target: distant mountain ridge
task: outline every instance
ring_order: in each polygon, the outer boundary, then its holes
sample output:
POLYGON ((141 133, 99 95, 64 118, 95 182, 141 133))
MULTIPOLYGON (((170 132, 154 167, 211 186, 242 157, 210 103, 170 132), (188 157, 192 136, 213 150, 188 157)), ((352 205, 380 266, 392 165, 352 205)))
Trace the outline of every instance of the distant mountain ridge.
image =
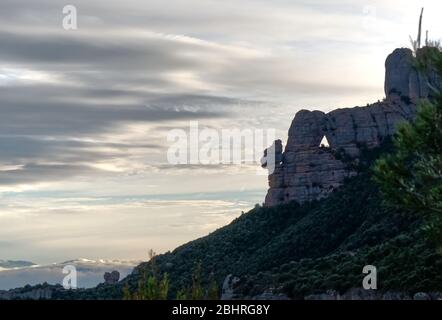
POLYGON ((19 268, 28 267, 36 265, 35 263, 29 261, 13 260, 0 260, 0 270, 3 269, 10 269, 19 268))
POLYGON ((34 285, 45 282, 52 284, 61 284, 64 277, 63 268, 68 265, 75 266, 78 274, 78 286, 81 288, 90 288, 95 286, 104 281, 103 277, 104 273, 116 270, 124 277, 129 274, 140 261, 132 261, 110 260, 101 259, 97 260, 83 259, 75 259, 57 263, 42 265, 38 265, 31 262, 23 261, 8 261, 3 263, 0 261, 0 274, 0 290, 8 290, 12 288, 22 287, 26 285, 34 285))

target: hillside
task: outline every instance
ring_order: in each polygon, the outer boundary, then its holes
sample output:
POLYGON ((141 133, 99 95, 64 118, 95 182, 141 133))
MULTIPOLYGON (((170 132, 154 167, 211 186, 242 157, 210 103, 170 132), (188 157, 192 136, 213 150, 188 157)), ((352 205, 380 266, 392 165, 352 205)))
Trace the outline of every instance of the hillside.
MULTIPOLYGON (((300 205, 295 202, 272 207, 258 206, 234 220, 228 225, 204 237, 177 248, 172 252, 157 256, 155 265, 157 274, 168 274, 170 281, 169 298, 175 299, 178 290, 191 287, 193 273, 197 264, 201 262, 203 286, 207 286, 211 279, 216 279, 219 288, 228 274, 241 278, 235 287, 235 296, 246 298, 260 297, 262 293, 282 294, 290 298, 302 299, 311 294, 335 290, 343 293, 349 289, 361 287, 363 266, 370 264, 378 268, 378 292, 399 292, 411 294, 422 291, 442 291, 442 258, 424 238, 419 218, 408 215, 403 215, 384 205, 376 184, 372 180, 371 163, 381 154, 391 149, 387 144, 373 150, 364 150, 358 163, 352 165, 358 172, 357 176, 350 178, 327 198, 300 205)), ((74 291, 64 291, 61 286, 42 285, 24 288, 19 291, 43 290, 46 296, 55 299, 122 299, 123 287, 128 285, 131 291, 136 289, 143 270, 151 271, 151 262, 140 264, 127 278, 115 285, 102 284, 94 288, 74 291)))
MULTIPOLYGON (((442 259, 420 235, 420 220, 409 216, 403 216, 391 209, 386 208, 376 186, 371 180, 370 164, 382 149, 364 152, 365 164, 359 166, 360 175, 348 180, 342 188, 332 194, 329 198, 301 205, 293 203, 270 208, 258 207, 241 216, 229 225, 220 229, 208 236, 189 243, 157 258, 158 267, 170 276, 172 294, 182 287, 188 286, 196 262, 201 261, 207 282, 210 272, 214 274, 219 283, 230 273, 243 279, 237 287, 243 296, 256 296, 270 287, 280 288, 281 292, 293 298, 300 298, 311 293, 333 289, 341 291, 361 286, 363 266, 369 264, 377 266, 380 278, 379 290, 416 292, 423 290, 442 290, 442 275, 437 272, 442 269, 442 259)), ((127 280, 133 285, 138 275, 134 274, 127 280)), ((149 266, 145 263, 140 269, 149 266)))
MULTIPOLYGON (((371 163, 383 152, 388 151, 389 147, 385 146, 373 150, 365 150, 357 167, 359 175, 347 180, 343 187, 332 193, 328 198, 300 205, 295 202, 273 207, 257 207, 235 219, 232 223, 207 236, 191 242, 156 258, 157 274, 168 273, 170 280, 169 298, 174 298, 178 290, 191 286, 193 271, 199 261, 202 267, 202 280, 206 286, 213 277, 221 285, 227 275, 232 274, 241 279, 235 287, 237 297, 253 298, 269 292, 299 299, 311 294, 333 290, 343 293, 352 288, 361 287, 363 266, 370 264, 378 268, 379 281, 378 292, 401 292, 411 294, 421 291, 442 291, 442 256, 436 254, 434 249, 422 236, 420 220, 412 215, 405 216, 385 206, 376 185, 371 178, 371 163)), ((52 298, 122 298, 122 287, 127 284, 135 291, 141 272, 151 268, 151 263, 143 263, 130 275, 116 286, 101 285, 94 289, 78 291, 75 295, 58 289, 52 298)))

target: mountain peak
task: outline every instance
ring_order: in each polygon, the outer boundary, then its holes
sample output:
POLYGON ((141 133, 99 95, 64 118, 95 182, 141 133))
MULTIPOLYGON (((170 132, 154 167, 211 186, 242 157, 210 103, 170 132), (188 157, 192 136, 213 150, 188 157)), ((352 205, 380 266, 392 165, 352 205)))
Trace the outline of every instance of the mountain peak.
POLYGON ((377 148, 389 137, 395 133, 397 125, 401 122, 413 120, 416 110, 416 101, 420 98, 428 97, 430 91, 428 83, 439 81, 435 76, 432 80, 421 75, 413 66, 413 52, 409 49, 401 48, 393 51, 386 60, 386 72, 385 83, 386 99, 364 107, 347 108, 339 109, 329 112, 301 110, 296 115, 289 130, 288 139, 281 161, 276 164, 275 168, 269 175, 269 188, 265 201, 265 206, 272 206, 293 201, 301 203, 319 199, 326 197, 337 188, 341 186, 346 178, 354 176, 357 172, 352 164, 356 164, 363 148, 377 148), (327 148, 322 148, 323 142, 327 140, 327 148))

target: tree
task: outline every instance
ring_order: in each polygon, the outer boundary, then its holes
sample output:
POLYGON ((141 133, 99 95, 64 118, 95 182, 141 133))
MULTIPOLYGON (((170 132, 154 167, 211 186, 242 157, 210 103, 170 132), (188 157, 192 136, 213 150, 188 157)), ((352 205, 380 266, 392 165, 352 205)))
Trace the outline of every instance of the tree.
MULTIPOLYGON (((442 240, 442 95, 440 87, 430 86, 432 90, 430 98, 419 101, 415 122, 407 123, 400 126, 393 140, 395 149, 393 154, 384 156, 376 162, 374 169, 375 173, 375 179, 379 184, 381 190, 389 204, 407 211, 413 211, 421 214, 427 219, 427 228, 431 229, 432 236, 436 236, 438 241, 442 240)), ((416 66, 420 72, 429 74, 436 73, 442 80, 442 53, 439 47, 424 47, 416 52, 416 66)))
POLYGON ((205 297, 204 293, 204 289, 202 285, 202 263, 200 260, 196 265, 196 266, 192 275, 192 284, 190 296, 192 300, 203 300, 205 297))
POLYGON ((125 285, 123 288, 123 300, 132 300, 132 298, 133 298, 131 293, 130 292, 129 286, 130 285, 126 284, 125 285))
POLYGON ((138 283, 138 288, 132 296, 127 284, 123 289, 123 300, 129 300, 133 299, 136 300, 165 300, 168 298, 169 284, 169 277, 167 273, 164 273, 161 278, 158 273, 158 269, 156 265, 156 254, 151 249, 149 252, 150 264, 145 267, 142 273, 142 275, 138 283))
POLYGON ((219 294, 220 289, 216 280, 215 277, 214 273, 212 272, 210 275, 209 282, 209 286, 207 292, 207 299, 210 300, 219 300, 220 298, 219 294))

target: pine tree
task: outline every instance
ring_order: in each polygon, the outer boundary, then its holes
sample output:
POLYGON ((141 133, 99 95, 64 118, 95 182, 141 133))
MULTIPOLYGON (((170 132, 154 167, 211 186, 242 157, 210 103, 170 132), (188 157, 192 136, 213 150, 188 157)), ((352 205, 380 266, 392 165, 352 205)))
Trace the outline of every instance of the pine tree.
POLYGON ((207 297, 208 300, 219 300, 219 287, 216 281, 214 280, 213 279, 210 283, 208 290, 207 297))
POLYGON ((169 284, 169 277, 167 273, 165 273, 160 277, 156 263, 156 254, 151 250, 149 251, 150 263, 145 268, 142 273, 142 275, 138 283, 138 288, 132 298, 128 288, 123 288, 123 296, 125 300, 128 297, 137 300, 165 300, 168 298, 169 284))
POLYGON ((126 284, 123 288, 123 300, 132 300, 133 298, 131 292, 130 294, 130 290, 128 284, 126 284))
POLYGON ((192 279, 191 298, 193 300, 203 300, 205 296, 204 294, 204 290, 202 284, 202 263, 198 262, 192 275, 192 279))

